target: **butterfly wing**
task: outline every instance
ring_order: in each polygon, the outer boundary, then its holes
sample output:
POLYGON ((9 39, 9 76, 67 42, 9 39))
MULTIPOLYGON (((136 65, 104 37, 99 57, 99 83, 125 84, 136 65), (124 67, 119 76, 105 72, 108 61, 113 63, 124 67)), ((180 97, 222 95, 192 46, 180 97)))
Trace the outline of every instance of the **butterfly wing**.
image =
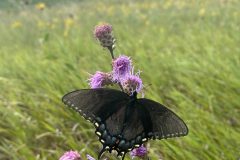
POLYGON ((149 121, 148 120, 148 114, 144 114, 144 110, 135 107, 135 103, 136 99, 132 98, 130 98, 130 100, 126 102, 128 103, 123 103, 121 104, 121 108, 115 112, 104 121, 102 123, 98 129, 97 127, 97 134, 99 138, 103 145, 103 149, 101 153, 100 151, 99 158, 100 158, 102 152, 106 150, 107 148, 111 152, 113 149, 117 151, 119 156, 120 155, 124 157, 122 157, 123 160, 126 153, 134 148, 138 147, 144 142, 148 139, 145 138, 145 124, 147 125, 147 123, 142 123, 144 118, 145 122, 149 121))
POLYGON ((62 100, 65 104, 81 114, 84 118, 91 121, 95 125, 96 129, 96 133, 98 136, 100 141, 103 145, 103 149, 99 154, 99 158, 104 151, 108 149, 110 150, 114 149, 118 150, 118 144, 121 144, 122 137, 119 137, 123 129, 125 120, 127 107, 129 103, 130 97, 125 93, 117 90, 102 88, 98 89, 89 89, 77 90, 69 93, 63 96, 62 100))
MULTIPOLYGON (((124 143, 128 143, 126 145, 125 149, 131 149, 135 143, 132 143, 132 146, 130 142, 135 139, 138 135, 142 135, 144 131, 144 126, 142 122, 142 118, 143 113, 141 113, 138 109, 133 106, 135 105, 130 103, 126 103, 124 104, 123 104, 122 108, 118 110, 118 111, 114 113, 105 121, 106 127, 106 128, 111 136, 116 136, 121 144, 122 139, 124 143)), ((118 147, 120 146, 115 146, 118 150, 118 147)), ((121 150, 122 147, 119 148, 121 150)))
POLYGON ((121 103, 123 103, 129 99, 129 96, 123 92, 117 90, 102 88, 98 88, 100 89, 87 89, 77 90, 69 93, 63 96, 62 100, 65 104, 81 114, 83 117, 91 121, 92 122, 99 121, 103 121, 121 107, 121 103))
POLYGON ((159 139, 175 137, 184 136, 188 134, 188 129, 186 125, 182 119, 173 112, 164 106, 157 102, 147 99, 143 98, 137 100, 136 106, 140 106, 144 108, 149 115, 150 117, 149 126, 151 127, 147 127, 147 137, 155 139, 155 138, 159 139))
MULTIPOLYGON (((148 99, 136 99, 132 104, 131 102, 126 105, 127 107, 123 107, 125 116, 123 114, 121 117, 122 120, 120 124, 122 129, 119 133, 120 137, 118 138, 119 142, 118 144, 115 144, 115 148, 124 155, 128 151, 134 148, 138 147, 149 139, 159 139, 175 137, 187 135, 188 129, 186 125, 176 114, 159 103, 148 99)), ((110 121, 110 123, 114 123, 114 121, 110 121)), ((111 116, 116 117, 115 114, 111 116)))

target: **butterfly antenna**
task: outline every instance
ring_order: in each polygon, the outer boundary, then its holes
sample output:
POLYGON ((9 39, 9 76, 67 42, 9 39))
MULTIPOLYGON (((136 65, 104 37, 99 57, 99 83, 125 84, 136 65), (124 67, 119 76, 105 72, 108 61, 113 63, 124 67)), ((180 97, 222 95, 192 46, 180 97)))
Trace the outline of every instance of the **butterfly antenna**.
POLYGON ((106 146, 103 146, 102 150, 100 151, 98 156, 98 160, 100 160, 100 158, 105 151, 106 146))
POLYGON ((145 84, 143 88, 144 91, 147 91, 150 87, 151 86, 153 85, 150 83, 149 84, 145 84))

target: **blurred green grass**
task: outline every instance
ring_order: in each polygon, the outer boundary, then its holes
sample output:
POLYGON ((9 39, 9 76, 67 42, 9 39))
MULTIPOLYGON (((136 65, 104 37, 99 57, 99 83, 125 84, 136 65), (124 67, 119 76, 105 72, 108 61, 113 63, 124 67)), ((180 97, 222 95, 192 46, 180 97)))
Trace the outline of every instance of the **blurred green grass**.
POLYGON ((240 2, 236 0, 186 1, 182 0, 118 1, 60 1, 45 1, 46 7, 41 11, 34 6, 38 1, 33 1, 27 5, 18 1, 6 1, 0 3, 0 90, 0 159, 7 160, 14 160, 57 159, 67 150, 73 149, 79 151, 85 159, 86 152, 96 157, 101 145, 94 134, 94 127, 62 104, 61 97, 69 91, 80 88, 87 88, 88 73, 93 73, 97 70, 110 71, 111 60, 106 50, 102 49, 93 38, 92 31, 94 26, 100 22, 107 22, 113 25, 117 44, 116 55, 125 54, 132 56, 136 68, 142 71, 141 75, 146 85, 151 84, 145 92, 145 96, 160 102, 168 106, 187 122, 190 131, 187 137, 158 141, 150 141, 150 158, 155 159, 227 159, 240 159, 240 153, 240 97, 240 27, 240 2))

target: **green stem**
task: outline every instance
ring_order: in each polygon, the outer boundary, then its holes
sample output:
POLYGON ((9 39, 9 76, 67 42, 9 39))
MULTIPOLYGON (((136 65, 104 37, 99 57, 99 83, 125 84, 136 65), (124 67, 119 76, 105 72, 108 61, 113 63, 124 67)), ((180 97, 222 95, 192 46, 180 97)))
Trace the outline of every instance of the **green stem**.
POLYGON ((113 49, 111 45, 109 48, 108 46, 108 49, 110 52, 112 59, 114 59, 113 49))

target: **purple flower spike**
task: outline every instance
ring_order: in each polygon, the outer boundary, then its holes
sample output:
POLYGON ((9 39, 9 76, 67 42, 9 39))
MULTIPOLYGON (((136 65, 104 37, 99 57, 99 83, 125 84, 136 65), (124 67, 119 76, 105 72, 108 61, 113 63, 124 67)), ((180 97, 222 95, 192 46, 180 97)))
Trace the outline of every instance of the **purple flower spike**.
POLYGON ((112 26, 108 24, 101 24, 103 25, 99 25, 95 27, 94 34, 95 38, 98 39, 103 47, 109 47, 113 46, 115 40, 113 36, 112 35, 112 26))
POLYGON ((130 95, 131 95, 136 91, 138 93, 142 90, 143 86, 143 85, 142 81, 138 75, 130 75, 122 81, 122 84, 124 91, 125 92, 130 95))
POLYGON ((93 75, 92 75, 90 79, 89 78, 89 83, 90 87, 94 89, 95 88, 102 88, 104 86, 113 84, 112 83, 112 78, 111 74, 98 71, 93 75))
POLYGON ((137 157, 144 158, 147 154, 147 148, 142 145, 138 148, 136 148, 131 151, 130 154, 132 158, 137 157))
POLYGON ((69 152, 65 152, 63 156, 61 156, 59 160, 82 160, 79 153, 76 151, 67 151, 69 152))
POLYGON ((87 154, 87 160, 96 160, 94 158, 87 154))
POLYGON ((120 82, 129 75, 130 75, 130 72, 132 68, 132 63, 131 58, 124 55, 120 56, 118 58, 114 59, 112 63, 113 67, 113 80, 116 81, 120 82))

